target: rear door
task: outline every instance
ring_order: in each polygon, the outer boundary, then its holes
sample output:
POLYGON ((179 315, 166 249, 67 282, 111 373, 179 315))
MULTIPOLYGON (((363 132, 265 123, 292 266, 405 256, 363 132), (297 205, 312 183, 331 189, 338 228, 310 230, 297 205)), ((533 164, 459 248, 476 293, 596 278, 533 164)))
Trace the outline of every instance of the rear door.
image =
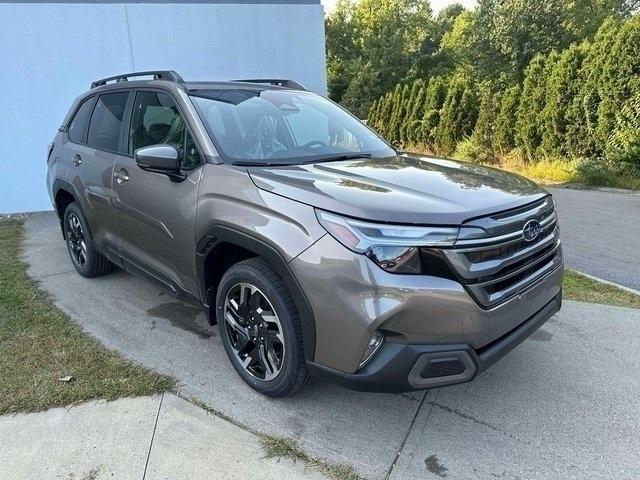
POLYGON ((111 259, 116 259, 109 253, 117 246, 116 225, 116 215, 112 204, 113 192, 112 185, 114 164, 124 148, 123 121, 129 95, 129 91, 117 91, 94 96, 81 105, 76 116, 69 126, 69 137, 72 141, 70 151, 70 161, 76 189, 82 197, 80 200, 94 240, 100 249, 106 252, 111 259), (82 129, 83 118, 89 117, 88 127, 82 129))
POLYGON ((126 267, 137 271, 167 287, 177 294, 185 293, 198 297, 195 260, 195 217, 199 182, 201 177, 202 158, 175 99, 167 91, 142 89, 135 92, 129 119, 127 154, 117 158, 114 171, 118 178, 114 183, 115 201, 118 211, 118 232, 121 243, 121 255, 126 267), (140 148, 159 144, 169 144, 177 149, 182 163, 182 171, 187 175, 184 181, 172 181, 167 175, 146 171, 137 166, 133 153, 140 148))

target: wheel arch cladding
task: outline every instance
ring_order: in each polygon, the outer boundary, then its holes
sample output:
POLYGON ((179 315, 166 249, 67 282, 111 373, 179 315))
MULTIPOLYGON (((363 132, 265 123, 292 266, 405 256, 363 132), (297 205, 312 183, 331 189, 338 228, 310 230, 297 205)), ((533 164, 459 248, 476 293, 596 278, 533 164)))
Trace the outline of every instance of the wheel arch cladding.
POLYGON ((73 185, 61 179, 57 179, 54 183, 53 188, 53 195, 56 212, 60 221, 62 233, 64 236, 64 226, 63 228, 64 213, 69 204, 78 201, 78 196, 73 185))
POLYGON ((203 238, 198 242, 196 264, 201 297, 208 308, 210 322, 215 323, 215 297, 219 282, 224 272, 217 272, 211 271, 211 267, 216 264, 221 252, 226 248, 233 247, 234 262, 228 263, 227 268, 238 261, 253 257, 260 257, 268 263, 281 278, 289 291, 298 310, 302 329, 305 359, 314 360, 316 335, 315 328, 315 319, 309 302, 303 290, 284 259, 276 248, 262 240, 248 234, 223 225, 216 225, 211 228, 203 238))

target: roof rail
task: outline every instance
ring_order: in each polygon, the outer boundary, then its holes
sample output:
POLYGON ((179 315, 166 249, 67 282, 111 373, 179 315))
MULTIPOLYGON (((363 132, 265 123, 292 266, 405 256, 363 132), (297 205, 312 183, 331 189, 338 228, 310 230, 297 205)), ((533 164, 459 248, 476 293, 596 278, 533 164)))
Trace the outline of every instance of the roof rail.
POLYGON ((105 78, 97 80, 91 83, 90 89, 105 85, 110 81, 121 82, 128 81, 130 77, 153 76, 153 80, 165 80, 183 84, 184 81, 178 73, 172 70, 167 70, 165 71, 153 71, 133 72, 105 78))
POLYGON ((239 82, 251 83, 268 84, 281 87, 298 90, 306 90, 304 86, 292 80, 288 79, 243 79, 239 80, 233 80, 239 82))

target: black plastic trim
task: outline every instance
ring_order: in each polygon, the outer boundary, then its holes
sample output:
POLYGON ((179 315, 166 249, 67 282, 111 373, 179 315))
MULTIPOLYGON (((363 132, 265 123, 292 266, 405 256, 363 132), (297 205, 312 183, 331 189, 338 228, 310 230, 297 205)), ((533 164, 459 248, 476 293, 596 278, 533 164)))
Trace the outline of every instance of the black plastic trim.
POLYGON ((70 194, 75 198, 77 202, 80 202, 80 197, 77 191, 73 185, 67 181, 60 179, 56 179, 52 186, 52 196, 54 204, 54 208, 59 220, 62 234, 64 238, 63 216, 58 210, 57 206, 55 202, 56 197, 59 191, 64 191, 70 194))
POLYGON ((403 392, 463 383, 473 380, 480 372, 484 371, 525 340, 561 308, 562 291, 536 313, 512 331, 481 349, 477 350, 466 344, 414 345, 386 342, 367 365, 355 373, 347 373, 309 361, 307 363, 310 373, 354 390, 378 392, 403 392), (412 372, 423 357, 434 358, 458 356, 462 353, 466 354, 473 366, 473 373, 462 375, 455 379, 440 377, 434 381, 421 382, 417 388, 414 377, 411 383, 412 372))
MULTIPOLYGON (((210 299, 211 293, 207 291, 205 280, 205 261, 210 252, 218 245, 222 243, 228 243, 236 245, 254 253, 268 262, 284 282, 295 302, 300 316, 303 337, 305 356, 306 360, 312 360, 315 355, 315 345, 316 339, 315 318, 309 302, 303 290, 285 260, 275 247, 251 235, 223 225, 214 225, 203 238, 198 241, 197 248, 196 264, 200 294, 205 308, 210 310, 212 304, 216 300, 210 299)), ((214 312, 209 312, 211 316, 214 312)))

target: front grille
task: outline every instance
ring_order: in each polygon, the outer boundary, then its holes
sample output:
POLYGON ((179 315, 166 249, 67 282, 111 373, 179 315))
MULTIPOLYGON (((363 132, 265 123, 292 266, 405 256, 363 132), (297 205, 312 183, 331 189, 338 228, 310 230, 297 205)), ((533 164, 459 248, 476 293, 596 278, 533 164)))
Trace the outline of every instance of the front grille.
POLYGON ((524 290, 561 265, 562 257, 556 213, 550 196, 535 203, 497 214, 467 222, 461 226, 459 237, 454 248, 441 251, 459 279, 482 308, 490 308, 524 290), (525 241, 523 234, 524 224, 535 218, 541 225, 540 234, 532 241, 525 241))

